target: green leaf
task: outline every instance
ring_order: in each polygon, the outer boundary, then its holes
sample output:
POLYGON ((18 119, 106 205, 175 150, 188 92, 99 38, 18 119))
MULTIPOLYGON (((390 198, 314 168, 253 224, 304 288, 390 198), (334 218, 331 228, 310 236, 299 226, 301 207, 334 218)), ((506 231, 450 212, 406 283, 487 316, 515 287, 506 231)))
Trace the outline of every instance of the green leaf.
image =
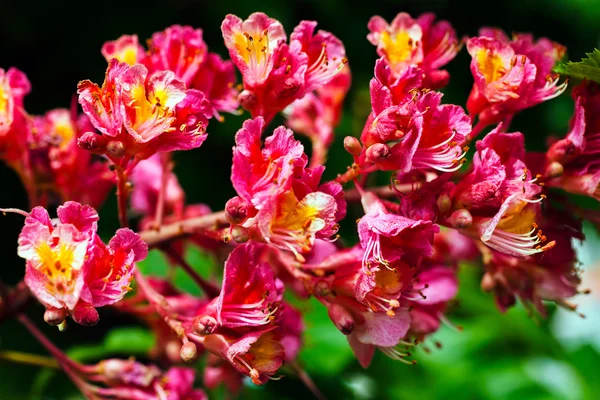
POLYGON ((590 53, 586 53, 587 57, 578 62, 569 61, 565 63, 561 62, 555 66, 554 71, 560 74, 580 79, 588 79, 600 83, 600 50, 594 48, 594 51, 590 53))

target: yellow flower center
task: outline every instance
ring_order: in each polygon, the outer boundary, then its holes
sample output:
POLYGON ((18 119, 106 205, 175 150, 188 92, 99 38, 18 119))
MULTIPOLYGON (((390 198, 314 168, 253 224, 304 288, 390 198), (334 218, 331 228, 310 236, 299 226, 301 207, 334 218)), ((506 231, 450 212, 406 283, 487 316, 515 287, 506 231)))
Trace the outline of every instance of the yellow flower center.
POLYGON ((8 111, 8 99, 9 95, 7 90, 3 86, 1 81, 0 84, 0 115, 6 115, 8 111))
POLYGON ((281 229, 292 231, 305 231, 310 230, 312 223, 320 215, 320 210, 316 207, 307 202, 300 202, 292 192, 289 192, 283 195, 283 199, 280 204, 280 209, 277 216, 272 225, 272 230, 281 229))
POLYGON ((44 273, 53 283, 64 281, 68 282, 72 280, 73 276, 73 272, 78 270, 82 267, 73 262, 75 261, 74 247, 67 244, 61 243, 54 247, 52 247, 46 243, 41 243, 36 249, 40 262, 37 269, 44 273))
POLYGON ((411 56, 413 51, 417 45, 417 41, 406 30, 402 30, 394 35, 391 35, 387 32, 383 32, 381 36, 381 43, 389 61, 392 64, 396 64, 407 61, 411 56))
POLYGON ((496 81, 500 78, 506 73, 506 69, 503 62, 502 58, 498 54, 492 53, 486 49, 482 49, 477 52, 476 58, 479 70, 484 76, 487 84, 488 83, 496 81))

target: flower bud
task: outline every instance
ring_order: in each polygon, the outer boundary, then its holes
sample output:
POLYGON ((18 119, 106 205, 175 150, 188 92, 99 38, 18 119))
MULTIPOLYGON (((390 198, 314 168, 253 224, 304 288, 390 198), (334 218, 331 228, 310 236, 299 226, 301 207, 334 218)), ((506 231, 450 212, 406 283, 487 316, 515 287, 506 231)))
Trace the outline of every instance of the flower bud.
POLYGON ((451 226, 457 229, 467 229, 471 227, 473 220, 471 213, 465 209, 461 209, 453 212, 449 219, 451 226))
POLYGON ((314 286, 314 295, 318 297, 326 297, 330 295, 331 294, 331 290, 330 286, 328 282, 324 280, 318 280, 314 286))
POLYGON ((249 239, 249 234, 248 229, 240 225, 235 225, 231 230, 231 236, 234 241, 239 244, 246 243, 249 239))
POLYGON ((490 273, 486 272, 483 276, 481 282, 481 287, 482 291, 487 292, 491 292, 494 288, 495 287, 495 283, 494 279, 490 273))
POLYGON ((181 359, 185 362, 193 362, 197 357, 197 348, 194 342, 188 342, 181 346, 180 355, 181 359))
POLYGON ((333 304, 328 307, 328 313, 330 318, 334 324, 344 335, 348 335, 354 331, 355 325, 354 321, 350 313, 343 307, 337 304, 333 304))
POLYGON ((85 150, 92 152, 96 154, 102 154, 105 152, 107 141, 102 135, 97 134, 93 132, 86 132, 78 139, 77 143, 79 147, 85 150))
POLYGON ((44 319, 46 323, 53 326, 57 326, 61 324, 65 319, 67 315, 66 310, 63 308, 60 309, 52 307, 48 308, 44 314, 44 319))
POLYGON ((370 161, 375 162, 380 162, 384 161, 391 156, 391 149, 388 145, 380 143, 376 143, 369 147, 366 151, 366 156, 370 161))
POLYGON ((243 223, 246 219, 248 215, 248 206, 245 200, 238 196, 232 198, 226 203, 225 208, 225 214, 226 218, 230 223, 235 225, 243 223))
POLYGON ((249 111, 255 108, 258 102, 258 100, 255 94, 248 90, 243 90, 238 96, 238 101, 242 108, 249 111))
POLYGON ((122 158, 125 154, 125 148, 122 142, 120 141, 110 141, 106 146, 106 151, 109 156, 116 158, 122 158))
POLYGON ((203 315, 197 317, 194 322, 193 327, 195 331, 199 334, 203 335, 207 335, 212 334, 217 327, 218 324, 215 318, 208 315, 203 315))
POLYGON ((352 136, 346 136, 343 143, 344 145, 345 150, 349 153, 354 156, 359 156, 362 150, 362 147, 358 139, 352 136))
POLYGON ((437 199, 437 206, 440 212, 445 213, 449 211, 452 205, 452 201, 449 195, 447 194, 441 194, 437 199))
POLYGON ((564 171, 564 169, 563 165, 558 162, 554 161, 549 164, 546 169, 545 172, 544 176, 547 178, 554 178, 558 177, 562 175, 564 171))
POLYGON ((85 326, 92 326, 97 324, 99 319, 99 315, 97 311, 94 307, 89 304, 84 305, 80 302, 71 315, 74 321, 79 324, 85 326))

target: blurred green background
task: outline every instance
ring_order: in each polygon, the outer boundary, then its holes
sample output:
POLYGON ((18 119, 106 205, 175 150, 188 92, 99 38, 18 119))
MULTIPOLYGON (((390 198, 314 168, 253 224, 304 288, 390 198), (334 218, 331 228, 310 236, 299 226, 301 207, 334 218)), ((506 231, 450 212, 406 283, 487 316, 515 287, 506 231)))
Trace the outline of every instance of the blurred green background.
MULTIPOLYGON (((57 107, 68 107, 80 79, 101 82, 106 65, 99 51, 103 43, 125 34, 138 34, 142 42, 154 32, 176 23, 201 27, 210 50, 226 56, 219 26, 227 12, 243 17, 260 10, 281 21, 289 34, 300 19, 317 19, 320 28, 333 32, 345 43, 354 83, 345 105, 345 112, 332 149, 326 177, 333 177, 352 161, 342 148, 342 137, 359 134, 369 109, 368 85, 376 57, 375 49, 366 39, 368 18, 376 13, 391 21, 398 12, 405 11, 414 16, 430 11, 451 22, 460 36, 475 35, 480 26, 497 26, 509 32, 531 32, 538 36, 546 36, 567 46, 569 58, 576 61, 599 44, 600 0, 513 0, 501 2, 475 2, 440 0, 338 2, 333 0, 201 1, 197 0, 155 1, 106 0, 99 2, 66 1, 10 2, 0 7, 0 68, 15 66, 27 73, 34 90, 26 99, 26 109, 35 115, 57 107)), ((461 269, 459 298, 448 317, 465 329, 461 333, 444 326, 426 345, 432 352, 418 351, 415 357, 420 364, 411 367, 377 355, 371 367, 364 371, 355 361, 343 335, 334 328, 320 304, 312 300, 303 306, 307 317, 304 349, 299 360, 329 399, 349 399, 596 399, 600 390, 600 300, 598 293, 576 299, 587 319, 552 308, 548 321, 529 318, 521 306, 501 315, 495 308, 492 297, 479 291, 480 268, 474 264, 461 269), (434 341, 442 342, 443 347, 437 350, 434 341)), ((229 181, 233 136, 246 116, 226 116, 225 123, 210 122, 208 140, 200 149, 176 154, 176 171, 190 203, 205 202, 217 211, 234 193, 229 181)), ((143 356, 154 338, 132 320, 102 308, 100 324, 92 329, 72 325, 64 334, 43 325, 50 338, 75 357, 92 363, 105 356, 143 356)), ((60 372, 0 362, 0 399, 62 399, 79 398, 73 387, 60 372)), ((546 136, 566 132, 573 105, 567 94, 517 115, 511 128, 525 133, 528 149, 543 149, 546 136)), ((23 221, 14 215, 0 218, 0 251, 3 257, 0 279, 12 285, 23 277, 23 261, 16 256, 16 239, 23 221)), ((444 102, 464 105, 472 84, 467 53, 465 48, 447 68, 451 73, 451 83, 444 91, 444 102)), ((262 387, 246 385, 240 398, 310 398, 310 394, 292 374, 262 387)), ((45 353, 43 349, 13 320, 0 325, 0 349, 45 353)), ((1 186, 0 201, 1 206, 27 208, 25 194, 15 174, 0 165, 1 186)), ((585 228, 589 239, 579 253, 586 271, 584 287, 600 288, 596 249, 600 243, 595 231, 585 228)), ((117 227, 115 199, 111 196, 101 211, 100 233, 108 237, 117 227)), ((194 266, 202 270, 217 266, 211 257, 196 251, 189 255, 194 266)), ((165 273, 166 267, 160 254, 153 253, 143 266, 148 272, 165 273)), ((42 319, 43 307, 32 304, 29 315, 39 323, 42 319)), ((345 228, 349 244, 357 238, 352 237, 353 219, 348 218, 345 228)), ((178 275, 176 279, 183 289, 194 290, 185 276, 178 275)), ((216 390, 210 397, 222 398, 225 393, 216 390)), ((282 121, 276 120, 270 129, 282 121)))

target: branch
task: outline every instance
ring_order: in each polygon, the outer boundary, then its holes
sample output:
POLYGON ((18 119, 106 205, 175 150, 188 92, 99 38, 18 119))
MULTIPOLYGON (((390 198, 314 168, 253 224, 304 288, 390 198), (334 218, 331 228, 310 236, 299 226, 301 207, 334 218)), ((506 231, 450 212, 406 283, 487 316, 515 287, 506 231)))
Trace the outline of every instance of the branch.
POLYGON ((159 246, 180 238, 188 237, 200 230, 207 229, 216 229, 221 225, 227 224, 224 211, 223 211, 179 221, 154 229, 150 229, 140 232, 141 237, 151 248, 159 246))

